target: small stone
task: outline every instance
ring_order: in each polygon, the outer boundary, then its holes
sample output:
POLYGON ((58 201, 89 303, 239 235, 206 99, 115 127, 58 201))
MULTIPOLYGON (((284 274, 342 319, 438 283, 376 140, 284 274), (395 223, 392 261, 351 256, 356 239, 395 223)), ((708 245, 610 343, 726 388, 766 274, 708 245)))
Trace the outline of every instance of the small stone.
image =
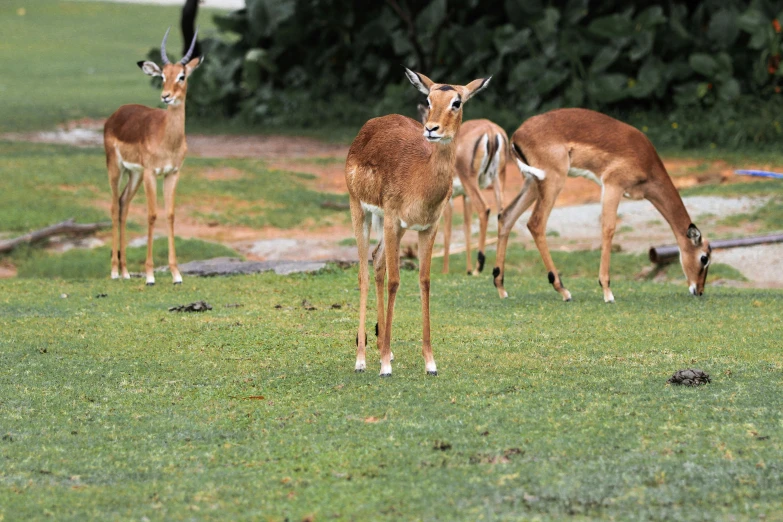
POLYGON ((675 385, 696 386, 709 383, 711 382, 710 375, 699 369, 692 368, 692 369, 679 370, 673 374, 671 378, 667 380, 667 383, 675 385))

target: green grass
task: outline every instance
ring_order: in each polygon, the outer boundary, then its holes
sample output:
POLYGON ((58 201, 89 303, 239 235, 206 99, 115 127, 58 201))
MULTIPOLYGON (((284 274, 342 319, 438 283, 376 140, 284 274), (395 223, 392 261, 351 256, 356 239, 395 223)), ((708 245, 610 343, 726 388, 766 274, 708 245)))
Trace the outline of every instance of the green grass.
POLYGON ((576 277, 569 258, 556 259, 576 300, 564 304, 546 281, 543 271, 508 271, 509 300, 498 300, 490 276, 432 275, 433 343, 440 376, 427 379, 420 354, 420 315, 416 272, 403 271, 393 335, 394 377, 380 380, 375 349, 369 350, 367 374, 353 373, 358 298, 355 270, 327 270, 313 276, 186 279, 184 285, 145 288, 142 281, 0 280, 0 517, 7 519, 188 519, 299 520, 311 513, 318 520, 499 520, 585 518, 653 520, 777 519, 783 511, 781 380, 781 292, 708 287, 704 299, 688 297, 686 286, 614 279, 624 269, 621 255, 612 273, 617 304, 605 305, 594 276, 576 277), (676 369, 698 366, 712 375, 712 384, 696 389, 673 388, 664 383, 676 369), (168 306, 206 299, 215 309, 202 314, 173 314, 168 306), (308 299, 318 310, 304 311, 301 300, 308 299))
POLYGON ((759 224, 762 231, 774 231, 783 230, 783 193, 765 203, 764 205, 750 213, 733 215, 725 218, 720 222, 724 225, 734 226, 747 222, 759 224))
MULTIPOLYGON (((37 130, 51 127, 66 121, 85 117, 106 118, 124 103, 139 103, 154 106, 159 100, 148 79, 136 65, 137 61, 145 59, 150 48, 159 46, 167 26, 173 26, 168 45, 172 59, 182 52, 181 35, 178 29, 181 10, 179 6, 164 7, 103 2, 83 2, 48 0, 9 0, 0 3, 0 61, 4 65, 0 85, 3 102, 0 106, 0 132, 37 130), (24 17, 17 14, 18 8, 25 8, 24 17)), ((200 35, 211 35, 216 31, 211 15, 217 11, 201 8, 199 12, 200 35)))
MULTIPOLYGON (((261 160, 188 158, 183 168, 176 203, 179 216, 187 215, 203 223, 215 222, 222 225, 267 226, 290 228, 308 224, 342 223, 349 220, 348 212, 321 207, 323 202, 346 203, 347 196, 321 193, 308 188, 312 175, 268 169, 261 160), (207 175, 214 169, 235 168, 242 176, 226 179, 208 179, 207 175)), ((61 146, 0 142, 0 176, 4 181, 4 189, 0 191, 0 232, 25 232, 73 217, 79 222, 105 221, 110 219, 109 212, 96 206, 100 202, 109 205, 110 195, 103 151, 91 149, 77 149, 61 146)), ((146 212, 145 194, 141 188, 130 206, 146 212)), ((146 219, 138 219, 131 215, 128 223, 137 230, 146 230, 146 219)), ((163 216, 162 190, 158 187, 158 216, 163 216)))

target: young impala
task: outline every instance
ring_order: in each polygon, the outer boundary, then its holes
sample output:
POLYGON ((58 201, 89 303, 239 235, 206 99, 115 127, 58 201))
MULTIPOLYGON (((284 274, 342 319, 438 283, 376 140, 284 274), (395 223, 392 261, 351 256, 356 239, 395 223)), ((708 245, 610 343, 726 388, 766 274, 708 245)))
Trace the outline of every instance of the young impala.
MULTIPOLYGON (((463 195, 464 226, 466 241, 466 256, 467 274, 476 275, 483 271, 485 260, 484 254, 490 209, 481 192, 492 184, 499 215, 503 210, 503 192, 508 151, 508 138, 504 130, 496 124, 486 119, 464 121, 456 137, 456 166, 453 184, 452 197, 444 211, 444 252, 443 273, 449 273, 449 254, 452 224, 452 199, 463 195), (471 206, 478 212, 480 225, 477 267, 472 269, 470 242, 471 234, 471 206)), ((418 110, 423 123, 427 121, 429 110, 427 106, 419 105, 418 110)))
POLYGON ((126 260, 126 225, 129 205, 143 180, 148 210, 147 256, 145 265, 147 285, 155 285, 152 251, 154 224, 156 220, 156 176, 163 176, 164 201, 168 222, 169 249, 168 260, 174 284, 180 284, 182 280, 177 264, 174 241, 174 193, 187 148, 185 136, 185 104, 188 77, 202 63, 203 57, 191 58, 198 34, 194 36, 189 50, 179 63, 171 64, 166 54, 167 30, 163 38, 161 49, 162 68, 150 61, 139 61, 138 65, 146 75, 162 77, 162 90, 161 99, 168 109, 156 109, 134 104, 122 106, 106 120, 104 131, 104 144, 108 173, 112 194, 111 214, 112 218, 112 244, 111 279, 130 278, 126 260), (120 193, 120 182, 124 173, 129 179, 120 193))
POLYGON ((360 311, 355 371, 364 371, 367 338, 365 329, 366 309, 369 283, 368 254, 371 221, 382 226, 382 238, 373 255, 377 301, 377 330, 381 361, 380 376, 390 376, 392 372, 390 342, 395 300, 399 284, 399 244, 405 229, 418 231, 419 281, 422 306, 422 350, 427 374, 438 375, 431 348, 429 307, 431 255, 438 222, 451 194, 456 152, 454 138, 461 125, 463 104, 488 84, 490 78, 474 80, 466 86, 435 83, 422 74, 406 69, 407 77, 415 87, 428 96, 430 114, 424 125, 402 115, 389 115, 369 120, 361 129, 349 149, 345 170, 353 226, 358 246, 359 261, 360 311), (387 269, 389 274, 388 289, 388 303, 384 313, 384 281, 387 269))
POLYGON ((521 192, 500 217, 496 266, 493 271, 494 283, 501 298, 508 297, 504 287, 504 260, 509 234, 520 215, 534 202, 538 202, 527 224, 547 270, 549 281, 567 302, 572 296, 563 285, 552 259, 546 241, 546 224, 556 199, 568 176, 582 176, 597 182, 602 188, 602 245, 599 276, 605 302, 614 302, 609 275, 611 245, 615 229, 618 205, 622 196, 649 200, 669 223, 680 247, 682 266, 688 281, 691 294, 702 296, 711 259, 711 248, 692 221, 657 152, 647 137, 637 129, 605 115, 585 109, 559 109, 530 118, 521 125, 511 138, 511 148, 518 166, 527 179, 521 192))

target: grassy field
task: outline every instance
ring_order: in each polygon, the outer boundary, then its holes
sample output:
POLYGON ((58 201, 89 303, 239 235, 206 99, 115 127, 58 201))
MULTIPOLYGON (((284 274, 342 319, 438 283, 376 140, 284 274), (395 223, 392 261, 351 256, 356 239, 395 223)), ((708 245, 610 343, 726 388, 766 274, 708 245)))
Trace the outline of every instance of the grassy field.
POLYGON ((780 336, 783 332, 781 292, 710 287, 702 300, 689 297, 685 286, 613 280, 617 305, 605 306, 593 277, 567 280, 576 300, 565 305, 543 279, 509 271, 512 298, 498 301, 489 277, 433 276, 433 342, 440 376, 427 379, 420 354, 420 318, 416 272, 403 272, 394 333, 394 377, 381 381, 371 355, 367 374, 353 373, 358 296, 355 267, 308 276, 187 279, 181 288, 165 284, 146 289, 141 281, 0 280, 0 517, 10 520, 52 517, 57 520, 120 519, 182 520, 187 519, 301 520, 312 514, 316 520, 495 520, 593 518, 650 520, 781 519, 783 494, 780 336), (671 388, 665 381, 676 369, 698 366, 712 375, 713 383, 697 389, 671 388), (168 306, 206 299, 215 309, 202 314, 170 314, 168 306), (304 298, 317 310, 303 310, 304 298))
MULTIPOLYGON (((182 8, 110 3, 49 0, 8 0, 0 3, 0 61, 4 64, 0 87, 3 102, 0 106, 0 132, 35 130, 49 128, 66 121, 85 117, 106 118, 123 103, 140 103, 154 106, 159 96, 150 86, 149 80, 137 67, 136 62, 145 59, 150 48, 159 46, 167 26, 175 27, 168 42, 172 59, 182 52, 181 35, 177 29, 182 8)), ((215 34, 212 13, 217 11, 202 8, 199 13, 200 34, 204 35, 215 34)))

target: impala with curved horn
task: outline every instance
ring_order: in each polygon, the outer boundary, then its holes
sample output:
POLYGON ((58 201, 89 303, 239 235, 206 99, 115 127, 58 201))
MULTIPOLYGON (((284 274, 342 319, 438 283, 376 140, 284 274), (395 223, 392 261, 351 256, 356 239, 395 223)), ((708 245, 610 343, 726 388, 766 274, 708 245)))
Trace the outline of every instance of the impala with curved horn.
POLYGON ((399 115, 389 115, 369 120, 361 129, 349 149, 345 169, 352 221, 358 247, 359 259, 360 312, 355 371, 365 371, 366 342, 365 323, 369 281, 368 254, 371 221, 382 228, 382 239, 373 254, 377 303, 377 330, 381 361, 380 376, 390 376, 392 371, 390 342, 395 300, 399 285, 400 239, 407 229, 418 231, 419 281, 422 309, 422 350, 427 374, 438 375, 430 340, 430 275, 431 257, 438 222, 451 195, 457 148, 454 139, 461 125, 463 104, 488 85, 490 78, 474 80, 466 86, 435 83, 422 74, 406 69, 407 77, 416 88, 427 96, 430 110, 424 125, 410 118, 399 115), (384 284, 387 268, 389 273, 388 288, 388 303, 384 312, 384 284))
MULTIPOLYGON (((487 119, 478 119, 463 122, 455 139, 456 145, 456 157, 452 196, 444 211, 444 252, 442 273, 448 273, 453 211, 451 202, 459 196, 463 196, 463 206, 467 275, 477 275, 483 271, 485 260, 485 247, 490 208, 481 191, 492 185, 499 216, 503 211, 503 199, 508 151, 508 138, 506 133, 501 127, 487 119), (476 269, 472 268, 471 251, 471 224, 472 208, 478 212, 479 220, 479 241, 476 269)), ((418 110, 422 123, 426 123, 430 110, 428 106, 419 103, 418 110)))
POLYGON ((156 219, 156 176, 162 176, 165 206, 168 222, 169 251, 167 256, 174 284, 182 283, 182 278, 177 266, 174 241, 174 195, 180 171, 187 149, 185 134, 185 104, 188 77, 203 62, 203 57, 191 58, 196 43, 197 31, 185 56, 178 63, 170 63, 166 53, 166 43, 170 28, 164 35, 161 46, 162 68, 150 61, 140 61, 136 63, 146 75, 162 77, 161 101, 167 105, 167 109, 157 109, 135 104, 123 105, 107 119, 104 128, 104 144, 108 173, 112 194, 111 214, 112 218, 112 243, 111 278, 130 278, 126 260, 126 225, 129 205, 143 180, 148 210, 147 254, 145 265, 147 286, 155 283, 152 252, 154 226, 156 219), (124 174, 128 176, 127 184, 120 191, 120 181, 124 174))
POLYGON ((602 246, 598 281, 606 303, 614 302, 609 273, 611 246, 616 226, 618 206, 621 198, 648 199, 669 224, 678 242, 682 267, 688 281, 690 294, 702 296, 711 260, 711 247, 691 220, 681 198, 652 143, 641 131, 606 115, 586 109, 570 108, 550 111, 527 119, 511 137, 511 148, 518 167, 526 179, 523 189, 500 216, 496 265, 493 271, 494 283, 501 298, 509 296, 504 287, 504 262, 509 235, 519 217, 533 203, 538 201, 527 224, 547 270, 549 282, 565 301, 571 301, 571 293, 564 287, 550 254, 546 238, 546 225, 556 199, 569 176, 585 177, 601 185, 601 208, 602 246))

